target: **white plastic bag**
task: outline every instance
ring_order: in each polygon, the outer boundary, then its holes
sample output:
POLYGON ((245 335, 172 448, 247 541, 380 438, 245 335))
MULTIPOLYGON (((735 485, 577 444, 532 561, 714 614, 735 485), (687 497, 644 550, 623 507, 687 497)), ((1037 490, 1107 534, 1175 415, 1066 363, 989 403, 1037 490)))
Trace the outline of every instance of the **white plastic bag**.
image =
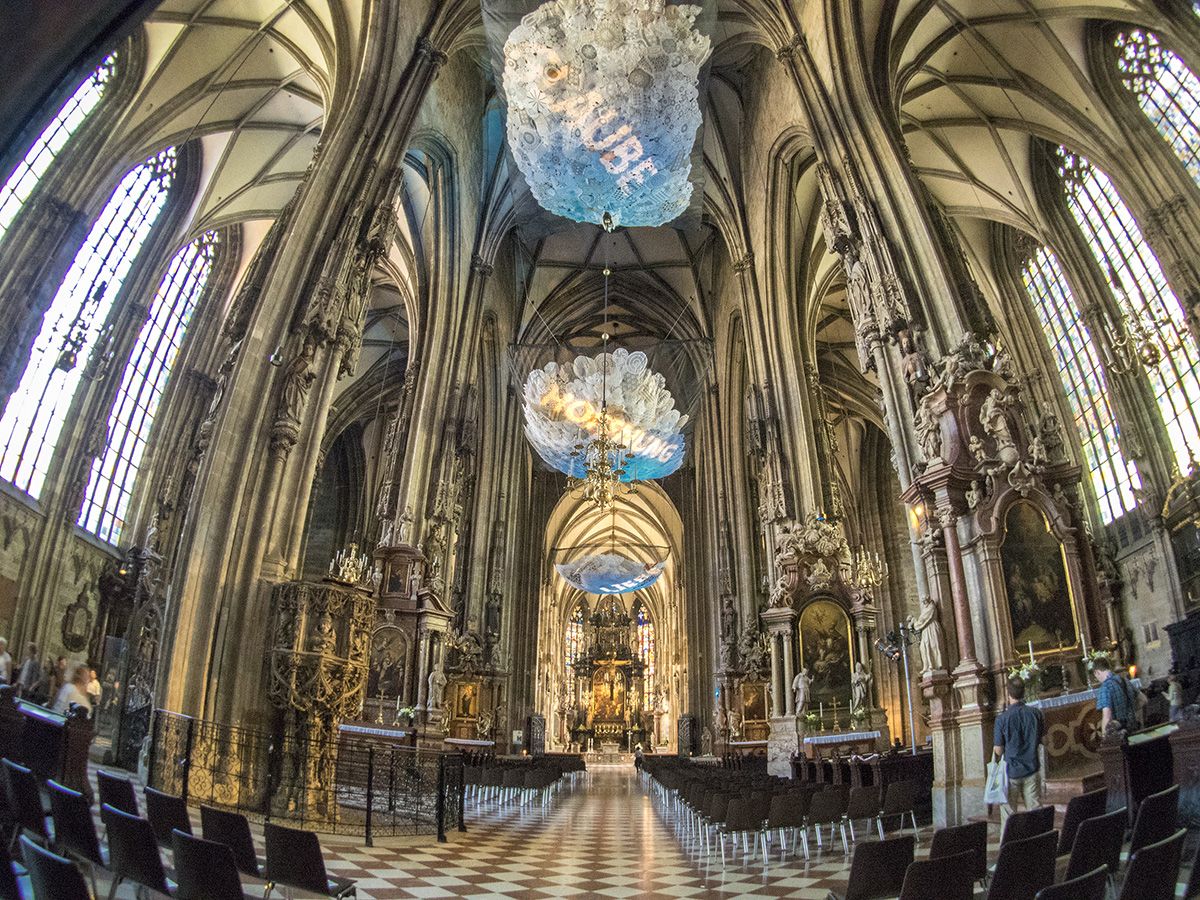
POLYGON ((1007 803, 1008 798, 1008 782, 1006 761, 1002 758, 998 761, 993 760, 987 764, 987 776, 985 790, 985 803, 996 805, 1007 803))

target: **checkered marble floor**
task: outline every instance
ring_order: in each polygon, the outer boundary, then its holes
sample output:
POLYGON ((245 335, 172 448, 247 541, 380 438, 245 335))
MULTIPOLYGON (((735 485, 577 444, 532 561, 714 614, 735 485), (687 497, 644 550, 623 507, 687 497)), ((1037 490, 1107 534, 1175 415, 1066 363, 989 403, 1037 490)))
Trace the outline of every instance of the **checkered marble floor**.
POLYGON ((837 848, 807 862, 789 856, 782 862, 778 850, 769 862, 732 860, 723 868, 719 856, 690 850, 652 802, 631 767, 595 767, 585 783, 582 779, 574 790, 561 793, 547 811, 486 808, 468 816, 468 832, 451 834, 449 843, 380 841, 375 847, 350 849, 322 840, 330 872, 358 879, 359 897, 381 898, 440 897, 571 897, 576 898, 783 897, 824 899, 830 889, 840 892, 845 887, 849 859, 837 848))
MULTIPOLYGON (((548 808, 468 804, 467 833, 451 832, 447 843, 437 844, 432 837, 379 839, 373 847, 361 847, 353 838, 320 835, 326 863, 330 873, 356 879, 359 898, 533 898, 566 897, 577 898, 784 897, 825 900, 829 891, 844 892, 850 861, 836 842, 818 853, 813 841, 811 861, 781 853, 777 842, 766 865, 759 856, 749 861, 730 852, 724 868, 714 847, 707 856, 651 800, 631 766, 597 766, 572 789, 563 789, 548 808)), ((927 854, 932 831, 928 826, 918 833, 917 857, 927 854)), ((990 830, 989 854, 994 864, 1000 831, 994 822, 990 830)), ((1196 838, 1190 835, 1184 849, 1184 861, 1193 859, 1196 838)), ((245 884, 248 897, 262 897, 262 885, 245 884)), ((116 900, 133 900, 133 889, 122 886, 116 900)), ((1182 897, 1188 867, 1186 861, 1176 896, 1182 897)), ((99 897, 108 895, 107 879, 101 872, 99 897)), ((262 850, 261 827, 252 826, 257 847, 262 850)))

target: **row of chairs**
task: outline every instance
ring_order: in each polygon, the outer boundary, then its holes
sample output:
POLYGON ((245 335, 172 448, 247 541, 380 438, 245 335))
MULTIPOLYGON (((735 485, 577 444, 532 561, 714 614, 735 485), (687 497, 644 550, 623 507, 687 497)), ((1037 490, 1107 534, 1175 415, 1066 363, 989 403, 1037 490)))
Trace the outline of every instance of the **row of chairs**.
MULTIPOLYGON (((266 859, 260 863, 247 818, 237 813, 204 806, 200 808, 203 837, 194 837, 186 803, 180 798, 146 787, 146 818, 140 816, 133 782, 103 771, 97 773, 101 820, 105 827, 107 848, 100 843, 88 802, 82 795, 49 779, 46 783, 52 828, 48 828, 39 783, 29 769, 4 759, 2 763, 9 811, 14 828, 12 847, 19 847, 37 900, 80 900, 89 896, 79 866, 86 872, 95 894, 98 869, 111 874, 110 899, 124 882, 187 900, 243 900, 242 876, 265 883, 264 898, 277 887, 315 892, 327 897, 342 898, 355 896, 355 882, 327 874, 317 835, 267 822, 264 826, 266 859), (159 848, 166 847, 172 852, 173 871, 164 866, 159 848), (76 877, 66 874, 67 867, 76 871, 76 877)), ((17 880, 9 858, 0 867, 0 881, 17 880)), ((19 891, 10 897, 0 885, 0 900, 20 900, 19 891)))
POLYGON ((479 765, 468 764, 464 767, 465 799, 474 801, 477 808, 486 803, 495 802, 500 805, 517 804, 521 807, 537 804, 544 809, 550 804, 564 783, 574 786, 576 779, 587 776, 583 760, 569 755, 537 759, 529 762, 504 762, 487 761, 479 765))
POLYGON ((882 796, 877 787, 799 784, 768 776, 752 775, 740 779, 727 771, 716 773, 696 767, 667 764, 651 767, 645 776, 655 788, 655 796, 681 826, 686 841, 693 842, 707 855, 711 841, 719 847, 723 865, 725 861, 725 839, 729 835, 735 849, 740 843, 749 857, 761 846, 764 860, 775 835, 786 854, 790 835, 793 854, 798 846, 807 860, 810 856, 809 833, 813 832, 819 849, 823 849, 825 828, 831 845, 837 829, 844 852, 849 852, 849 843, 858 841, 854 822, 872 822, 882 840, 886 823, 897 822, 902 830, 908 820, 917 831, 915 811, 917 784, 913 781, 891 782, 882 796))
MULTIPOLYGON (((1054 830, 1055 807, 1047 806, 1011 814, 1002 833, 998 859, 992 871, 987 868, 987 823, 982 821, 939 829, 933 835, 928 860, 916 860, 901 838, 856 846, 844 900, 900 896, 902 900, 970 900, 976 883, 987 884, 987 900, 1104 900, 1111 891, 1120 900, 1169 900, 1175 896, 1185 830, 1176 828, 1178 788, 1147 797, 1139 808, 1130 839, 1129 862, 1118 892, 1117 886, 1128 818, 1125 807, 1106 813, 1107 792, 1103 789, 1071 798, 1060 830, 1054 830), (1067 857, 1063 881, 1054 883, 1062 856, 1067 857)), ((1195 865, 1186 897, 1200 896, 1195 865)))

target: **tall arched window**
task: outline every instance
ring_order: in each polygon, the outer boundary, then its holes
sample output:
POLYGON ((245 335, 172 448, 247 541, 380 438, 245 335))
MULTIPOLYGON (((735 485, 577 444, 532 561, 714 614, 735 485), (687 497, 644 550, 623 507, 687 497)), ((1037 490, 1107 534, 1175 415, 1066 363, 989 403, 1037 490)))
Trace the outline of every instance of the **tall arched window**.
POLYGON ((218 240, 216 233, 208 232, 179 251, 169 263, 124 371, 120 388, 109 418, 106 449, 94 462, 78 524, 102 539, 115 544, 119 541, 135 481, 157 408, 192 314, 210 276, 218 240))
POLYGON ((1200 459, 1200 353, 1188 328, 1183 308, 1171 289, 1155 255, 1143 237, 1137 222, 1118 194, 1110 179, 1085 158, 1059 147, 1059 170, 1070 210, 1106 278, 1123 316, 1121 332, 1134 338, 1135 349, 1150 348, 1143 360, 1179 469, 1187 472, 1193 459, 1200 459))
POLYGON ((1090 471, 1102 518, 1106 523, 1135 508, 1134 489, 1141 486, 1136 469, 1123 458, 1118 441, 1118 429, 1095 345, 1054 254, 1041 246, 1024 264, 1022 279, 1051 348, 1080 437, 1086 469, 1090 471))
POLYGON ((584 634, 586 615, 585 603, 581 601, 576 605, 573 615, 566 628, 564 643, 564 650, 568 666, 573 666, 577 660, 581 658, 584 652, 584 634))
POLYGON ((0 190, 0 242, 4 239, 10 226, 20 210, 50 166, 72 136, 99 104, 107 87, 112 80, 115 66, 115 55, 110 55, 100 65, 74 92, 38 137, 0 190))
POLYGON ((638 655, 644 666, 644 683, 651 686, 654 682, 655 668, 655 627, 645 606, 639 597, 636 603, 634 611, 634 619, 636 630, 636 646, 638 655))
POLYGON ((1135 96, 1139 106, 1179 157, 1193 178, 1200 184, 1200 80, 1179 56, 1163 45, 1157 35, 1140 28, 1120 30, 1113 39, 1117 50, 1116 63, 1122 84, 1135 96))
POLYGON ((164 206, 175 173, 176 153, 170 147, 130 171, 121 181, 96 220, 47 311, 19 385, 9 399, 0 423, 0 475, 36 499, 39 495, 68 410, 83 375, 82 361, 101 337, 113 303, 137 255, 164 206))

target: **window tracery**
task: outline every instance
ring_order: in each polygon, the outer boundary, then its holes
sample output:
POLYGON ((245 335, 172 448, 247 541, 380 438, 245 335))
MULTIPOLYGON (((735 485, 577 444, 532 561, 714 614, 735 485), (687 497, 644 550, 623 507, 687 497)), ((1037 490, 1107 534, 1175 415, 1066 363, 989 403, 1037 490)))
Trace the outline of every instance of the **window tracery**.
POLYGON ((1118 31, 1113 41, 1117 51, 1116 64, 1122 85, 1134 95, 1140 108, 1180 159, 1194 180, 1200 181, 1200 80, 1179 56, 1163 45, 1157 34, 1140 28, 1118 31))
POLYGON ((576 607, 571 619, 567 626, 565 636, 565 651, 567 666, 571 667, 581 658, 585 650, 584 643, 584 635, 586 611, 584 605, 581 601, 576 607))
POLYGON ((129 503, 157 409, 190 320, 210 276, 219 240, 216 232, 208 232, 179 251, 169 263, 123 373, 121 385, 109 416, 105 451, 94 461, 77 524, 104 540, 114 544, 120 540, 129 503))
POLYGON ((1200 459, 1200 419, 1196 408, 1200 403, 1200 352, 1187 326, 1186 316, 1150 246, 1145 241, 1138 224, 1107 176, 1085 158, 1062 147, 1058 149, 1059 168, 1069 209, 1105 277, 1121 313, 1123 321, 1113 329, 1118 341, 1136 350, 1137 360, 1149 379, 1179 470, 1187 471, 1193 459, 1200 459))
POLYGON ((90 351, 97 357, 88 367, 101 365, 109 337, 107 321, 114 301, 137 256, 164 207, 176 170, 176 151, 169 147, 133 169, 123 178, 99 214, 47 310, 18 387, 10 397, 0 420, 0 476, 37 500, 39 496, 72 401, 84 377, 83 361, 90 351))
POLYGON ((1022 271, 1022 279, 1048 341, 1060 375, 1080 438, 1086 468, 1090 471, 1103 522, 1108 523, 1136 507, 1135 489, 1141 486, 1136 468, 1124 459, 1119 444, 1119 432, 1095 343, 1054 253, 1041 246, 1026 261, 1022 271))
POLYGON ((644 604, 640 599, 636 603, 634 614, 634 619, 636 631, 636 650, 639 658, 644 666, 644 683, 651 686, 654 682, 655 672, 655 626, 644 604))
POLYGON ((4 239, 13 221, 51 165, 89 115, 97 108, 114 75, 116 58, 113 53, 107 57, 88 78, 83 81, 46 126, 0 189, 0 242, 4 239))

